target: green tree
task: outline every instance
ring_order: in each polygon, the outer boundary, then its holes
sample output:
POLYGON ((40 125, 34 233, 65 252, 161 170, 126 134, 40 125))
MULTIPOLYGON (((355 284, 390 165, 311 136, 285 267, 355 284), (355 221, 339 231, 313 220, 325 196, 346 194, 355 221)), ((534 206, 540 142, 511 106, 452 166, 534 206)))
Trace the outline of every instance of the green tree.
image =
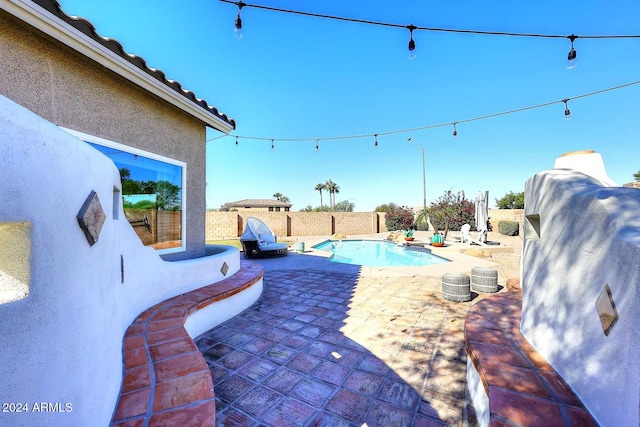
POLYGON ((318 183, 314 188, 314 190, 319 191, 320 195, 320 206, 323 206, 322 193, 322 191, 326 189, 325 184, 321 183, 318 183))
POLYGON ((128 207, 125 203, 125 207, 134 209, 147 210, 155 210, 156 208, 156 204, 154 201, 150 200, 142 200, 132 204, 129 201, 129 206, 128 207))
POLYGON ((500 209, 524 209, 524 192, 514 193, 511 191, 500 199, 496 199, 496 206, 500 209))
POLYGON ((640 169, 637 173, 633 174, 633 176, 636 181, 640 181, 640 169))
POLYGON ((334 210, 340 212, 353 212, 355 207, 355 204, 346 200, 341 202, 340 202, 335 205, 334 210))
POLYGON ((375 208, 374 212, 386 212, 393 209, 395 209, 399 206, 397 204, 390 202, 392 203, 384 204, 380 205, 375 208))
POLYGON ((121 180, 122 182, 130 180, 130 176, 131 174, 129 169, 127 168, 121 168, 119 169, 121 180))
POLYGON ((164 180, 160 180, 155 183, 156 205, 157 209, 166 210, 180 210, 180 204, 181 200, 179 195, 180 187, 171 183, 171 182, 164 180))

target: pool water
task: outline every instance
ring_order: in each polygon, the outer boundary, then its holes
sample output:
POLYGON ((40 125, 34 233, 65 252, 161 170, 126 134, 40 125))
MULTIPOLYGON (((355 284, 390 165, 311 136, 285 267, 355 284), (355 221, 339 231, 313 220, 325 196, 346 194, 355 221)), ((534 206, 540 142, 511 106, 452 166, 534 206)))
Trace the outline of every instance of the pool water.
POLYGON ((407 249, 394 243, 381 241, 361 240, 346 240, 342 241, 332 240, 328 240, 312 247, 313 248, 334 253, 329 260, 335 262, 368 266, 425 266, 449 262, 449 260, 436 256, 424 250, 423 251, 407 249))

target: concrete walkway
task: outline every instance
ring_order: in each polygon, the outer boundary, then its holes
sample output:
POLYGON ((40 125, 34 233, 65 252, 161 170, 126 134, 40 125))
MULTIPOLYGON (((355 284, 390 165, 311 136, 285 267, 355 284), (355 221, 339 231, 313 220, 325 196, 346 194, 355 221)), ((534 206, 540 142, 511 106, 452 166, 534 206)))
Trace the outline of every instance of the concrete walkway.
MULTIPOLYGON (((292 254, 288 257, 260 261, 265 268, 264 291, 257 303, 234 318, 205 333, 196 340, 213 374, 218 426, 362 426, 463 426, 466 364, 463 329, 467 309, 485 295, 473 294, 474 299, 467 303, 450 303, 442 298, 440 287, 440 272, 429 269, 411 272, 383 270, 373 274, 357 266, 333 263, 322 257, 292 254)), ((513 240, 514 251, 495 253, 488 259, 475 258, 462 260, 471 269, 475 260, 492 263, 498 270, 500 283, 518 275, 519 253, 518 240, 513 240)))

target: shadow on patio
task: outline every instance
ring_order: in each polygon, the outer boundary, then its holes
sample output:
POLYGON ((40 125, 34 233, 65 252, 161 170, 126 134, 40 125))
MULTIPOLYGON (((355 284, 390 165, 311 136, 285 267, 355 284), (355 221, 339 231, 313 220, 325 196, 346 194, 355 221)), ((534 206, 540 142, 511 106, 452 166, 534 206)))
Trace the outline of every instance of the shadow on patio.
POLYGON ((464 317, 471 303, 449 303, 441 298, 438 278, 418 277, 359 277, 359 266, 343 266, 342 271, 304 270, 265 270, 263 294, 255 304, 241 314, 198 337, 196 341, 210 367, 214 380, 218 425, 329 426, 366 425, 371 426, 462 425, 466 368, 466 354, 463 335, 464 317))

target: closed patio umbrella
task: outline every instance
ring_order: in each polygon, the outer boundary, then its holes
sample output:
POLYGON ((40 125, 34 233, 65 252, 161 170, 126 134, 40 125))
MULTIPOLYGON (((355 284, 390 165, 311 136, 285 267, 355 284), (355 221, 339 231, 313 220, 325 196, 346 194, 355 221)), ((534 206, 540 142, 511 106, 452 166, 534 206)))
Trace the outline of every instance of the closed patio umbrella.
POLYGON ((475 220, 478 233, 478 238, 476 239, 482 242, 486 242, 487 238, 488 226, 487 228, 488 215, 486 202, 482 192, 478 191, 475 201, 475 220))

